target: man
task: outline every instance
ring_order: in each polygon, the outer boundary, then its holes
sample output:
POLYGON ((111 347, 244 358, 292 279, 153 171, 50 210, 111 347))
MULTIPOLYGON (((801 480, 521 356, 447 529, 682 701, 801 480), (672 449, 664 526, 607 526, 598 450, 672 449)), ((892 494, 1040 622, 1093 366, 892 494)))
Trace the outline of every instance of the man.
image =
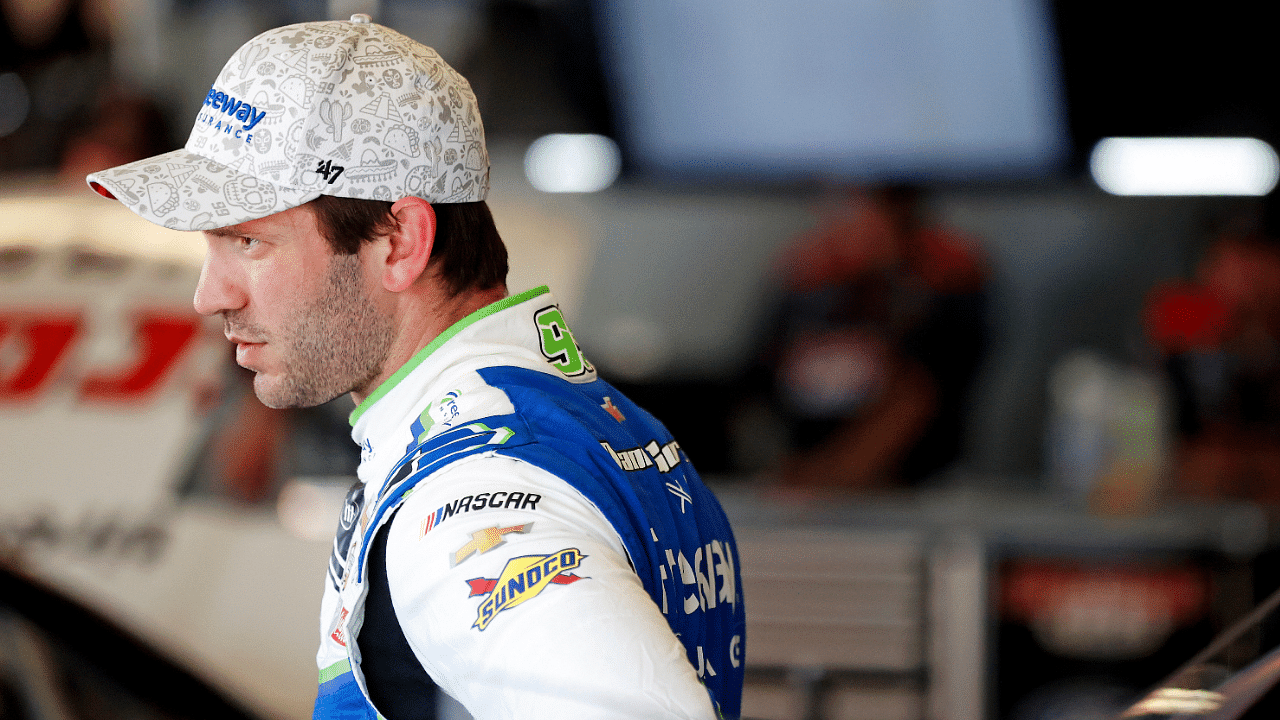
POLYGON ((546 287, 507 297, 506 254, 487 207, 488 162, 480 116, 470 86, 433 51, 357 14, 348 22, 306 23, 267 31, 240 48, 213 83, 184 149, 88 176, 91 186, 155 223, 204 233, 208 252, 194 303, 199 313, 222 315, 239 364, 255 372, 254 392, 269 407, 310 406, 351 393, 353 437, 364 450, 358 478, 343 512, 322 605, 318 717, 432 718, 436 684, 479 718, 704 717, 739 715, 745 645, 737 551, 727 519, 665 427, 596 377, 546 287))

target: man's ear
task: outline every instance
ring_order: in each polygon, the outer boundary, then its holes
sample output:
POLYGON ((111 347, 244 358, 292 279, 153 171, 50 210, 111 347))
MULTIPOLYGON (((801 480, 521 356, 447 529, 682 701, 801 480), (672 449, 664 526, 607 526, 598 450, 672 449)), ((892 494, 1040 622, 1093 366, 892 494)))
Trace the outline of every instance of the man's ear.
POLYGON ((389 291, 400 292, 410 287, 422 274, 427 266, 433 247, 437 223, 434 211, 430 203, 418 197, 406 197, 395 202, 390 209, 396 220, 396 226, 388 236, 388 250, 383 271, 383 285, 389 291))

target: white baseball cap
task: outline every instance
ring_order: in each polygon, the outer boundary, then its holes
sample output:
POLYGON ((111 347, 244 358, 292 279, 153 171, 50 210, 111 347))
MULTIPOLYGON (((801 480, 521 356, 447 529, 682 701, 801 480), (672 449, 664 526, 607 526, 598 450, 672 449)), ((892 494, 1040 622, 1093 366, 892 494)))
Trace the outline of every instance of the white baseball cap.
POLYGON ((489 186, 489 161, 476 99, 468 83, 433 50, 359 14, 346 21, 300 23, 266 31, 244 44, 224 66, 205 98, 185 148, 88 175, 89 186, 154 223, 179 230, 207 230, 260 218, 300 205, 322 195, 392 201, 413 195, 437 204, 484 200, 489 186))

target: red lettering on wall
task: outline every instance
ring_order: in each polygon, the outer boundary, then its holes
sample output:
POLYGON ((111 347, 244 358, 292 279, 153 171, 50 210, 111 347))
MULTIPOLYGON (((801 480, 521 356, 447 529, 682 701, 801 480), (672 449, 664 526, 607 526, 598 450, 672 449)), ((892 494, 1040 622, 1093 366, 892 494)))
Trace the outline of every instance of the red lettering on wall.
POLYGON ((162 384, 170 370, 174 368, 200 329, 199 318, 170 314, 140 314, 135 335, 139 348, 138 360, 131 366, 116 374, 90 374, 80 385, 81 398, 89 401, 108 402, 128 402, 143 399, 162 384))
POLYGON ((79 318, 71 315, 37 316, 26 314, 0 315, 0 343, 5 343, 12 332, 16 339, 21 356, 11 369, 0 366, 0 402, 21 402, 35 398, 53 378, 53 373, 82 330, 79 318))
MULTIPOLYGON (((0 403, 22 403, 36 401, 52 387, 72 350, 91 330, 80 314, 68 312, 35 312, 24 310, 0 311, 0 403)), ((199 317, 169 310, 151 310, 135 315, 133 336, 137 354, 127 367, 112 369, 83 369, 83 379, 78 382, 72 379, 81 399, 89 402, 122 403, 144 401, 163 384, 194 346, 203 323, 199 317)))

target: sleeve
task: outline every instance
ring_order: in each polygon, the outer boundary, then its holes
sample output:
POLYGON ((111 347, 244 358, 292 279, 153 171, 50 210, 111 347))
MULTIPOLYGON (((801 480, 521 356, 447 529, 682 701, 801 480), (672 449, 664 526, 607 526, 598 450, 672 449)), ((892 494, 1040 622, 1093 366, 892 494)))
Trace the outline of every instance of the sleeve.
POLYGON ((410 648, 436 683, 478 718, 715 718, 713 707, 683 647, 632 569, 618 535, 599 510, 561 478, 523 461, 491 454, 465 460, 424 482, 404 503, 391 525, 387 543, 387 572, 392 603, 410 648))

